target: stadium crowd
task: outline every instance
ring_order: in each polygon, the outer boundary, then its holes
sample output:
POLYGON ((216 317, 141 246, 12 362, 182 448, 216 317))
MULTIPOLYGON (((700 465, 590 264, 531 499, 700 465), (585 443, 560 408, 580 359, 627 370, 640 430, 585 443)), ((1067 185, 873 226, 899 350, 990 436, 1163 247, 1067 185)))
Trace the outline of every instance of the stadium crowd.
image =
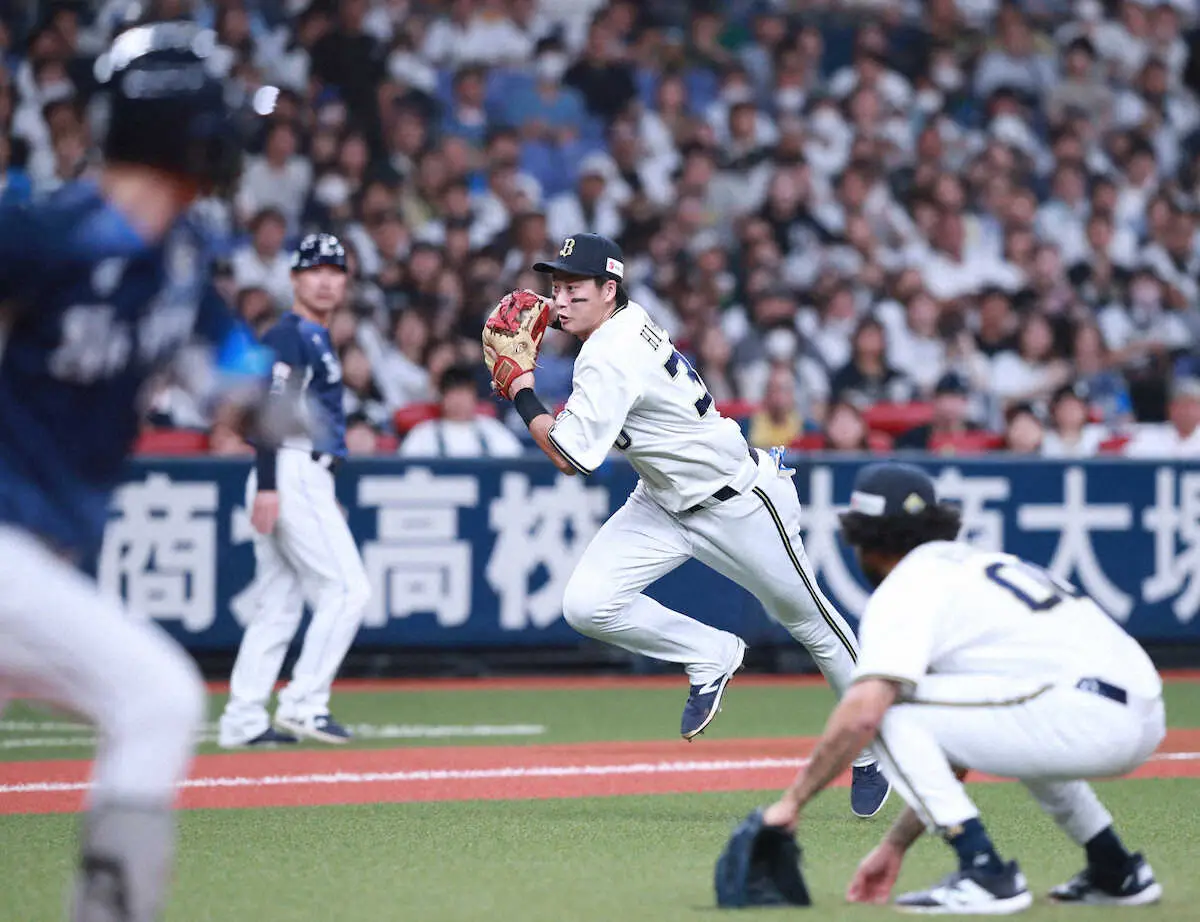
MULTIPOLYGON (((216 278, 222 293, 258 331, 290 304, 289 248, 305 230, 338 232, 350 250, 353 284, 331 327, 346 382, 350 451, 467 455, 519 453, 531 443, 488 392, 478 337, 487 311, 511 288, 546 289, 531 267, 571 232, 592 231, 617 239, 626 252, 627 286, 692 360, 720 408, 741 420, 753 442, 823 450, 1007 451, 1063 457, 1115 451, 1142 457, 1200 457, 1200 49, 1196 0, 723 0, 151 0, 163 12, 211 24, 230 93, 281 90, 236 187, 202 201, 196 215, 212 235, 216 278)), ((128 4, 14 3, 0 25, 0 197, 39 197, 93 168, 104 107, 93 96, 92 64, 128 4)), ((156 427, 202 433, 203 446, 221 454, 246 450, 225 422, 200 418, 181 388, 162 382, 149 416, 156 427)), ((566 400, 577 341, 552 330, 546 337, 537 390, 550 406, 566 400)))

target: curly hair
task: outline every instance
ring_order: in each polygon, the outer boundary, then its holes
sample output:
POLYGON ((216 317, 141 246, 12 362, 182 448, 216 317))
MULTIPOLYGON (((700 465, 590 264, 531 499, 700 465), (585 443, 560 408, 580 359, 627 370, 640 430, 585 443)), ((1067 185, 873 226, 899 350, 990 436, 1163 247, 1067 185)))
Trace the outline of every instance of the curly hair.
POLYGON ((914 515, 907 514, 878 516, 871 516, 855 511, 842 513, 839 518, 843 537, 848 544, 861 550, 879 552, 900 557, 927 542, 956 539, 961 527, 961 510, 956 506, 940 503, 929 507, 914 515))

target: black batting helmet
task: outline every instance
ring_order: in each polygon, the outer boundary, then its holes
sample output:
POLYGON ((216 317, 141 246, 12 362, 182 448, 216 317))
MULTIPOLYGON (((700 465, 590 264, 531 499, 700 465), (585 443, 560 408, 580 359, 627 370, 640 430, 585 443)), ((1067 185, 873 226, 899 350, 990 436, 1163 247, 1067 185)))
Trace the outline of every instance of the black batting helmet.
POLYGON ((323 265, 329 265, 347 271, 346 254, 344 246, 336 236, 326 233, 305 235, 292 255, 291 264, 292 271, 301 271, 323 265))
MULTIPOLYGON (((187 21, 167 21, 132 26, 115 38, 110 48, 96 60, 95 73, 100 85, 109 93, 109 120, 103 148, 107 162, 145 165, 195 179, 205 187, 231 182, 238 174, 243 140, 235 116, 235 107, 227 100, 225 87, 210 69, 209 59, 216 47, 215 33, 187 21)), ((260 98, 255 105, 264 114, 268 109, 260 98)))
POLYGON ((856 474, 849 509, 839 516, 843 538, 849 545, 863 550, 876 551, 902 556, 921 544, 942 540, 955 540, 961 527, 961 512, 956 506, 938 502, 933 481, 925 471, 912 465, 891 462, 866 465, 856 474))

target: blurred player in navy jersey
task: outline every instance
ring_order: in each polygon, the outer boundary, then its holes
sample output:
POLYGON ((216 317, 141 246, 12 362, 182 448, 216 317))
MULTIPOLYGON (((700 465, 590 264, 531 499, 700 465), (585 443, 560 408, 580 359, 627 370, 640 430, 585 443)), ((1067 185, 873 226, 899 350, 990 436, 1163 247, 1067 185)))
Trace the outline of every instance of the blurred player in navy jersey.
POLYGON ((152 622, 131 618, 75 566, 95 553, 102 540, 109 500, 138 429, 138 396, 147 378, 180 357, 182 349, 205 343, 211 385, 247 382, 249 395, 269 371, 269 360, 209 287, 202 241, 184 213, 205 190, 235 177, 241 146, 223 88, 205 67, 214 36, 186 22, 140 25, 123 32, 97 64, 97 76, 111 97, 104 167, 96 181, 69 184, 38 205, 0 209, 0 297, 4 321, 0 386, 0 700, 31 697, 75 712, 95 725, 99 738, 71 917, 76 922, 146 922, 160 918, 172 866, 175 834, 172 807, 178 784, 186 775, 204 712, 204 688, 192 660, 152 622))

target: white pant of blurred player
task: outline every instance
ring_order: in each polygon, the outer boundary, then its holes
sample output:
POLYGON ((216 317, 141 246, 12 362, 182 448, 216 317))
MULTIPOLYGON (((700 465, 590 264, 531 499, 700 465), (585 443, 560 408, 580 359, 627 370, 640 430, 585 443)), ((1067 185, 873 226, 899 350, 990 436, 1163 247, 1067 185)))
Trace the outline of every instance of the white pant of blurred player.
POLYGON ((647 497, 640 483, 626 502, 596 533, 567 584, 563 604, 566 621, 581 633, 648 657, 685 664, 692 684, 705 684, 729 672, 742 645, 738 637, 671 610, 642 593, 645 588, 693 557, 750 591, 777 622, 807 649, 839 697, 849 687, 858 647, 851 628, 820 590, 800 539, 801 507, 792 481, 765 452, 756 452, 759 473, 751 488, 742 494, 694 512, 673 515, 647 497))
POLYGON ((951 828, 980 815, 953 771, 955 767, 1022 781, 1046 814, 1080 847, 1112 823, 1112 818, 1083 779, 1118 776, 1132 771, 1151 756, 1165 735, 1165 713, 1161 694, 1141 696, 1113 676, 1104 679, 1127 693, 1124 704, 1076 685, 1095 678, 1079 676, 1054 685, 1010 677, 967 675, 928 675, 920 681, 909 702, 893 706, 886 714, 873 747, 890 782, 932 831, 951 828))
MULTIPOLYGON (((269 535, 254 534, 256 573, 250 592, 252 612, 231 676, 230 698, 220 722, 219 741, 222 746, 239 746, 262 734, 270 726, 267 705, 287 651, 301 624, 305 599, 314 612, 289 684, 280 693, 276 717, 300 724, 328 713, 331 685, 357 633, 371 589, 352 534, 338 504, 331 472, 302 449, 283 448, 278 452, 277 481, 281 510, 275 531, 269 535)), ((246 505, 251 509, 257 489, 257 473, 252 471, 246 485, 246 505)))
POLYGON ((204 715, 205 689, 193 661, 155 623, 130 617, 115 600, 102 594, 95 583, 49 551, 41 542, 19 529, 0 528, 0 700, 28 698, 48 703, 84 718, 96 728, 98 741, 83 829, 82 858, 75 895, 73 922, 149 922, 159 918, 171 875, 175 837, 173 806, 179 784, 186 776, 204 715))

